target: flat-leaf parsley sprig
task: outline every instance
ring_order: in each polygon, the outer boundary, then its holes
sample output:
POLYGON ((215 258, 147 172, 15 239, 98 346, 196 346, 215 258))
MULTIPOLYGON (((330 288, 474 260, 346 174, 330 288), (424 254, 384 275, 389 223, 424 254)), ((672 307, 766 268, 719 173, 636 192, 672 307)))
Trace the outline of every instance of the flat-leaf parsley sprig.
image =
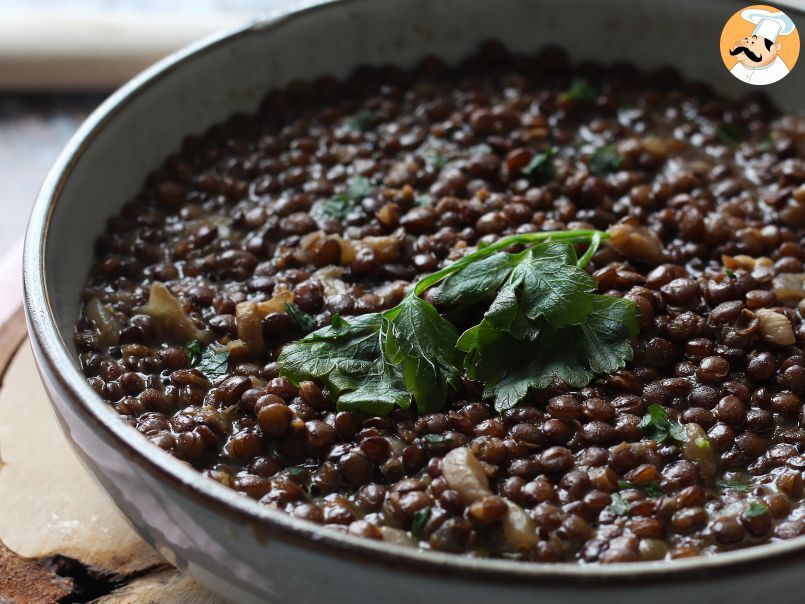
POLYGON ((590 229, 520 234, 502 238, 421 279, 398 305, 386 311, 349 318, 334 316, 331 324, 285 346, 279 358, 281 373, 297 384, 304 380, 315 380, 329 388, 337 399, 337 409, 387 415, 395 406, 408 409, 415 400, 419 414, 442 409, 450 390, 456 390, 462 372, 485 383, 485 398, 493 399, 497 410, 508 409, 525 399, 531 389, 544 388, 556 382, 579 388, 584 386, 597 374, 615 371, 633 357, 630 342, 638 331, 637 308, 630 300, 596 294, 596 281, 583 270, 602 242, 610 237, 609 233, 590 229), (460 335, 456 327, 420 295, 439 284, 433 300, 442 308, 472 307, 486 309, 480 322, 460 335), (581 258, 576 256, 576 245, 588 246, 581 258))

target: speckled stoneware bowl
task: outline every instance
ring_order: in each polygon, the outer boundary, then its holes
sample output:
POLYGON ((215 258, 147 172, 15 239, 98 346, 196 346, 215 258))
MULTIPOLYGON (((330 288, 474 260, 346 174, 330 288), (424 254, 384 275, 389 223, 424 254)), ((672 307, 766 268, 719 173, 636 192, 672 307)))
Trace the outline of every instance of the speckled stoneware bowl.
MULTIPOLYGON (((311 78, 321 74, 345 75, 361 62, 411 64, 429 52, 453 61, 471 52, 482 39, 498 38, 517 51, 532 52, 547 44, 565 45, 575 59, 626 60, 648 68, 672 63, 690 78, 705 80, 726 94, 750 92, 725 71, 717 46, 722 25, 743 3, 726 0, 606 0, 348 0, 339 2, 304 3, 228 34, 204 40, 148 69, 108 99, 83 125, 49 174, 33 211, 25 247, 26 307, 37 364, 63 428, 86 465, 141 535, 171 562, 186 570, 217 594, 236 602, 463 602, 673 603, 701 601, 757 602, 772 597, 777 604, 802 601, 801 581, 805 573, 805 537, 707 558, 607 566, 554 565, 479 559, 416 551, 338 534, 270 509, 204 477, 146 440, 93 392, 81 375, 71 337, 81 289, 90 266, 94 240, 108 218, 138 191, 147 172, 178 147, 183 136, 201 131, 237 111, 253 110, 265 91, 295 78, 311 78)), ((805 66, 769 90, 783 109, 800 110, 805 84, 805 66)), ((805 14, 791 3, 777 3, 805 27, 805 14)))

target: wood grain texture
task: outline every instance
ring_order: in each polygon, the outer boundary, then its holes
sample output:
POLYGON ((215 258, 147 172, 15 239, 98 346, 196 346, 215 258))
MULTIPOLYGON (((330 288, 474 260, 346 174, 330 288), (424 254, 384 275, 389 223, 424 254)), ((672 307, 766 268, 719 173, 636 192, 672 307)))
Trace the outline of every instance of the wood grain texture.
POLYGON ((8 366, 0 393, 0 589, 0 602, 54 602, 68 594, 84 593, 111 604, 126 602, 188 602, 210 604, 218 601, 191 579, 171 567, 136 534, 125 519, 87 473, 62 434, 36 371, 30 346, 26 341, 8 366))

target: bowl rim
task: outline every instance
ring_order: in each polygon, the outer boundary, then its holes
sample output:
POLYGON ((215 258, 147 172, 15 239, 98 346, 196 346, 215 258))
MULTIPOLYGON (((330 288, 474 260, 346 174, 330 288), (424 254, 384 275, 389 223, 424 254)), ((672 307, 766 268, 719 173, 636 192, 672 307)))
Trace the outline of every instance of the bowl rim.
MULTIPOLYGON (((45 262, 52 214, 78 161, 104 127, 140 95, 176 70, 235 39, 254 34, 264 35, 291 22, 323 10, 340 10, 340 5, 354 5, 368 0, 299 0, 228 31, 212 34, 175 52, 135 76, 100 104, 74 134, 48 173, 36 198, 26 232, 23 259, 24 306, 29 333, 42 379, 61 391, 73 410, 127 454, 129 460, 151 475, 216 513, 243 521, 259 539, 262 534, 282 539, 300 547, 342 557, 368 565, 437 576, 441 578, 500 583, 537 583, 544 585, 594 589, 610 583, 631 584, 689 579, 701 581, 726 576, 740 570, 748 572, 803 561, 805 536, 713 555, 670 561, 636 562, 607 565, 568 563, 546 563, 480 558, 422 550, 351 536, 310 523, 256 502, 209 478, 159 448, 119 418, 118 414, 92 390, 72 359, 68 345, 59 333, 48 290, 45 262)), ((793 0, 778 0, 777 5, 804 16, 805 8, 795 5, 793 0)), ((733 0, 738 7, 744 0, 733 0)))

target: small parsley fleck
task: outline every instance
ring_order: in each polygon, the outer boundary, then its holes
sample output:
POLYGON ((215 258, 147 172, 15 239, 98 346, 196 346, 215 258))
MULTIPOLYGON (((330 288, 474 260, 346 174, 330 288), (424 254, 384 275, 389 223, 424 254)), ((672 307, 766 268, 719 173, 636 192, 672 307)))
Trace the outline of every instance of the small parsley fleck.
POLYGON ((424 440, 429 444, 434 445, 442 445, 449 444, 451 439, 448 435, 440 434, 428 434, 424 436, 424 440))
POLYGON ((522 168, 521 172, 535 182, 544 182, 551 179, 554 174, 554 169, 551 160, 558 152, 556 148, 552 146, 547 149, 543 152, 535 155, 526 166, 522 168))
POLYGON ((374 123, 375 116, 373 112, 367 109, 362 109, 347 120, 348 127, 355 131, 366 132, 372 130, 374 123))
POLYGON ((188 343, 185 347, 190 357, 190 366, 202 372, 211 383, 215 384, 227 375, 229 367, 229 352, 225 349, 212 346, 205 347, 200 343, 196 341, 188 343))
POLYGON ((618 489, 634 489, 643 492, 651 497, 659 497, 664 494, 661 488, 656 483, 636 484, 632 482, 622 480, 618 482, 618 489))
POLYGON ((588 163, 588 168, 591 173, 601 176, 616 172, 623 166, 624 158, 617 150, 615 145, 610 144, 598 148, 591 157, 588 163))
POLYGON ((612 501, 610 505, 610 508, 616 515, 621 516, 628 514, 629 510, 629 505, 618 492, 614 492, 611 496, 612 501))
POLYGON ((653 431, 651 438, 659 443, 664 442, 670 438, 678 442, 687 442, 687 436, 686 430, 683 424, 669 419, 665 408, 657 404, 651 404, 640 423, 640 427, 646 429, 651 428, 653 431))
POLYGON ((720 480, 715 483, 717 488, 723 491, 748 492, 754 488, 754 484, 750 482, 742 482, 734 481, 720 480))
POLYGON ((447 164, 448 160, 441 152, 435 150, 427 153, 424 156, 426 163, 434 169, 434 170, 439 171, 447 164))
POLYGON ((325 200, 320 201, 315 204, 311 210, 311 215, 318 220, 330 219, 343 220, 352 212, 364 198, 370 196, 373 192, 372 186, 368 179, 362 176, 354 176, 349 181, 346 191, 337 194, 325 200))
POLYGON ((417 539, 420 539, 425 526, 430 518, 431 512, 430 507, 425 507, 414 513, 410 532, 413 537, 417 539))
POLYGON ((285 305, 285 310, 295 328, 301 333, 306 335, 317 328, 317 324, 315 318, 309 314, 304 312, 296 303, 290 303, 285 305))
POLYGON ((598 95, 597 89, 584 78, 577 78, 573 80, 570 88, 559 95, 559 99, 562 101, 567 101, 590 102, 595 101, 598 95))
POLYGON ((752 518, 764 515, 768 512, 768 507, 765 505, 754 501, 750 502, 747 508, 744 512, 744 516, 748 518, 752 518))
POLYGON ((723 123, 716 126, 715 133, 716 137, 724 144, 731 147, 734 147, 738 145, 744 137, 744 133, 742 131, 737 125, 728 123, 723 123))

